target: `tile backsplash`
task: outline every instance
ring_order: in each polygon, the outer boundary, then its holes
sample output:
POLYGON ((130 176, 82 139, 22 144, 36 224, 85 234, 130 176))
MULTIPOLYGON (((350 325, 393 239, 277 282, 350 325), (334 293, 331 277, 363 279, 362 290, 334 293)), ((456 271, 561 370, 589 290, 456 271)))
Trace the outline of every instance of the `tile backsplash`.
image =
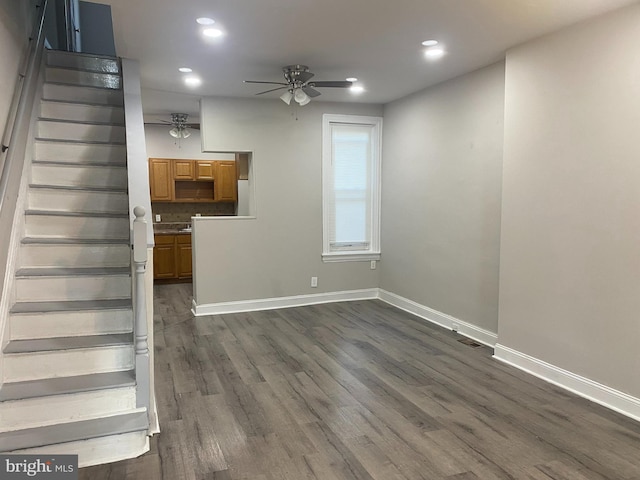
POLYGON ((203 216, 231 216, 235 215, 235 203, 172 203, 152 202, 152 209, 154 221, 155 224, 155 215, 161 215, 161 220, 163 223, 168 222, 183 222, 187 223, 191 221, 191 217, 198 213, 203 216))

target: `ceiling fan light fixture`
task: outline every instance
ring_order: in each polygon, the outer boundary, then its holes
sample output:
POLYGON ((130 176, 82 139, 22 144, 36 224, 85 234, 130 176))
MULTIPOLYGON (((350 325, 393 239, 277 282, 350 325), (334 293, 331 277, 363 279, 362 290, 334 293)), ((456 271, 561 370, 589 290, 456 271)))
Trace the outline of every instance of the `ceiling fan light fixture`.
POLYGON ((294 99, 299 105, 303 106, 309 103, 310 102, 310 98, 301 88, 297 88, 295 91, 294 95, 294 99))
POLYGON ((169 134, 174 138, 180 138, 180 132, 178 128, 175 127, 169 130, 169 134))
POLYGON ((292 91, 288 90, 280 96, 280 99, 285 103, 288 105, 290 105, 290 103, 293 97, 293 95, 292 91))

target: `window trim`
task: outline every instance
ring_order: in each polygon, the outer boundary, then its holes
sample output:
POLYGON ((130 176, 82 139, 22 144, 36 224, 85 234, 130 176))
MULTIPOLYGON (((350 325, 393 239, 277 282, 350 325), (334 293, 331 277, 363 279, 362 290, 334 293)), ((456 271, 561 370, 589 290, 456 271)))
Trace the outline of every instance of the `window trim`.
POLYGON ((379 260, 381 255, 380 244, 381 196, 382 131, 383 117, 350 115, 324 114, 322 126, 322 187, 323 243, 322 258, 323 262, 366 261, 379 260), (331 251, 329 237, 329 204, 328 200, 330 171, 332 167, 332 143, 331 126, 335 124, 358 125, 366 125, 372 127, 373 166, 372 170, 371 209, 371 241, 368 250, 353 250, 331 251))

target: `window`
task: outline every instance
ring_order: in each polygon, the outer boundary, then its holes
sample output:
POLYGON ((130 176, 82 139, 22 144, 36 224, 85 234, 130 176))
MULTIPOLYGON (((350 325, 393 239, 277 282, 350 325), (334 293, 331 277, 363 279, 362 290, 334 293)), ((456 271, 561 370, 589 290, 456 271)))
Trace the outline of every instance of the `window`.
POLYGON ((324 114, 323 119, 323 262, 341 261, 376 260, 380 258, 379 234, 380 212, 380 182, 381 136, 382 118, 344 115, 336 115, 324 114))

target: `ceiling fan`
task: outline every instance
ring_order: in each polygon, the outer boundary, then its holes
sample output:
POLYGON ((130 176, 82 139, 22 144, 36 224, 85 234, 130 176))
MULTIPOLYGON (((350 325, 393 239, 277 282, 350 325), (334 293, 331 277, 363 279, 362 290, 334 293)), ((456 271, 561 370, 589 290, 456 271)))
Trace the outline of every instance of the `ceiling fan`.
POLYGON ((280 90, 286 90, 279 98, 289 105, 292 99, 302 106, 308 104, 313 98, 322 94, 315 88, 350 88, 354 83, 350 81, 310 81, 314 75, 310 70, 308 66, 295 64, 282 67, 285 82, 278 82, 245 80, 244 83, 280 85, 278 87, 263 91, 255 95, 260 95, 280 90))
POLYGON ((198 129, 200 128, 199 124, 188 124, 187 121, 189 114, 185 113, 171 113, 171 121, 164 120, 160 120, 161 123, 146 122, 147 125, 169 125, 173 127, 169 130, 169 134, 176 139, 187 138, 192 134, 189 129, 193 128, 198 129))

